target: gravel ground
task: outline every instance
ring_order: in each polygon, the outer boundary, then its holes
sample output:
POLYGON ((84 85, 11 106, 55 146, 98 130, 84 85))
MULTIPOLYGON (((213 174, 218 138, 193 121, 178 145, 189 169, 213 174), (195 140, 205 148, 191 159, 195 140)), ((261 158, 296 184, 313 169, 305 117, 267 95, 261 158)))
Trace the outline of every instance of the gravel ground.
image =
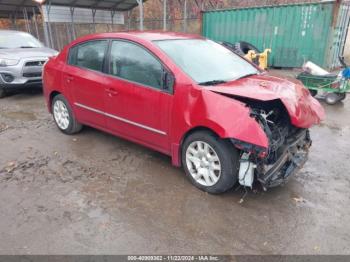
POLYGON ((90 128, 84 128, 83 132, 74 136, 67 136, 58 131, 51 117, 48 113, 41 93, 24 92, 0 100, 0 254, 194 254, 350 254, 350 195, 349 191, 350 147, 350 98, 335 106, 325 106, 328 118, 319 126, 312 128, 311 133, 313 141, 309 160, 303 169, 284 186, 264 192, 249 192, 243 203, 239 204, 243 191, 238 190, 217 196, 209 195, 193 187, 185 177, 182 170, 171 166, 170 158, 146 148, 90 128))

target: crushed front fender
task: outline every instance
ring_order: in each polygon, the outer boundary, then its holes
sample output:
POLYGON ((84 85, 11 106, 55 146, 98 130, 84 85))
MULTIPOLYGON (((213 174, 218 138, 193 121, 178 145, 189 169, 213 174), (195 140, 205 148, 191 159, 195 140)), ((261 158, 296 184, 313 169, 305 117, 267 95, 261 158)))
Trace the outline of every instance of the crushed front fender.
POLYGON ((232 96, 249 98, 259 101, 267 101, 280 100, 285 107, 289 115, 291 123, 295 126, 301 128, 309 128, 314 125, 320 123, 325 117, 325 113, 323 108, 317 100, 312 97, 307 89, 303 86, 301 82, 297 82, 297 80, 292 80, 265 74, 260 75, 256 75, 219 85, 206 87, 208 89, 214 92, 232 96))

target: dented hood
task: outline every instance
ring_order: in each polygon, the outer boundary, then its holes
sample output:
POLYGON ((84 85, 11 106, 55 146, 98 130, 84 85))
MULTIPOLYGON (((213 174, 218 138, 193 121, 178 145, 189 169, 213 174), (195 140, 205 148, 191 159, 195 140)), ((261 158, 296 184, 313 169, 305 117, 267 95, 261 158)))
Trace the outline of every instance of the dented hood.
POLYGON ((325 117, 324 109, 317 100, 312 97, 309 92, 298 80, 283 78, 266 74, 259 75, 255 75, 215 86, 203 87, 214 92, 223 94, 248 98, 257 100, 266 101, 280 99, 289 113, 290 118, 293 125, 302 128, 308 128, 315 124, 319 124, 325 117))

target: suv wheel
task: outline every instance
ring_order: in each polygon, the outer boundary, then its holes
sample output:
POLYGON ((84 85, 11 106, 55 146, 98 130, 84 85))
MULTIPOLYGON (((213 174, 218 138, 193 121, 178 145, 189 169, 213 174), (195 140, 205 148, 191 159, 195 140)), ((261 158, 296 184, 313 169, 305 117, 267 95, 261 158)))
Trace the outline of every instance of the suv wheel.
POLYGON ((214 194, 222 193, 230 189, 237 182, 239 162, 239 155, 237 149, 228 141, 220 139, 210 132, 205 131, 201 131, 192 134, 185 140, 182 149, 182 163, 186 173, 191 182, 198 188, 206 192, 214 194))
POLYGON ((4 88, 0 87, 0 98, 2 98, 6 96, 6 92, 4 88))
POLYGON ((71 108, 68 102, 63 95, 58 95, 56 96, 55 96, 52 102, 52 110, 54 119, 56 124, 61 131, 67 134, 73 134, 78 132, 82 129, 82 125, 76 121, 75 117, 71 108))

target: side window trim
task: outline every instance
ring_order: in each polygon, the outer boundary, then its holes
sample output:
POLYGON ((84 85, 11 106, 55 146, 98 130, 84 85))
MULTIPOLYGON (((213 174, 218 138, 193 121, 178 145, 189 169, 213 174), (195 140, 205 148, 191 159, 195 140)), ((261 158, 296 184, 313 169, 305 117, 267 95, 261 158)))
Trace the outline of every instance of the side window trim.
POLYGON ((144 50, 148 53, 155 59, 159 62, 162 68, 162 71, 166 70, 165 71, 173 75, 174 75, 170 69, 159 59, 159 57, 146 47, 134 41, 126 39, 118 38, 113 38, 109 39, 109 45, 107 49, 108 51, 106 58, 105 56, 106 67, 106 71, 105 73, 110 77, 136 84, 140 86, 161 92, 169 94, 173 94, 174 93, 173 89, 171 92, 167 90, 162 87, 161 89, 145 84, 127 79, 117 76, 113 75, 111 71, 111 63, 110 65, 111 58, 111 54, 112 46, 113 42, 125 42, 136 45, 144 50))
POLYGON ((93 39, 77 43, 69 48, 67 57, 66 58, 66 64, 71 66, 76 67, 81 69, 90 71, 98 73, 102 73, 107 74, 108 65, 106 63, 108 59, 107 55, 109 54, 109 49, 111 44, 111 40, 107 38, 96 38, 98 39, 93 39), (81 45, 83 45, 90 42, 97 42, 99 41, 105 41, 107 45, 106 49, 105 50, 102 65, 102 69, 101 71, 88 68, 73 64, 70 63, 70 55, 73 50, 74 48, 75 50, 74 55, 74 59, 76 62, 78 53, 77 50, 77 48, 81 45))

